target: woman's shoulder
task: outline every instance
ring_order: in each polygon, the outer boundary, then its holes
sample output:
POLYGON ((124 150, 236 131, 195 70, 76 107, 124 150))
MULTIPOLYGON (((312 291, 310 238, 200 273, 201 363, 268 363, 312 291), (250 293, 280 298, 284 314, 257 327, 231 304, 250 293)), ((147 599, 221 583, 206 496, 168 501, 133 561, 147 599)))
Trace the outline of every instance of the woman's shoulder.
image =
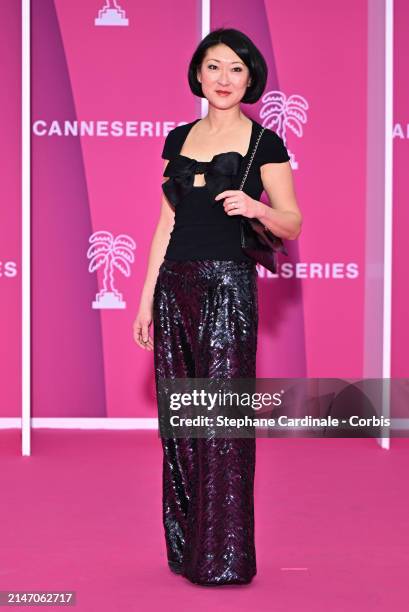
POLYGON ((266 163, 280 163, 291 160, 283 138, 274 130, 258 124, 260 130, 263 126, 264 130, 259 142, 257 152, 257 160, 260 166, 266 163))
POLYGON ((165 138, 162 154, 162 158, 170 160, 178 153, 181 148, 186 135, 192 125, 196 121, 192 121, 192 122, 180 124, 176 126, 170 130, 165 138))

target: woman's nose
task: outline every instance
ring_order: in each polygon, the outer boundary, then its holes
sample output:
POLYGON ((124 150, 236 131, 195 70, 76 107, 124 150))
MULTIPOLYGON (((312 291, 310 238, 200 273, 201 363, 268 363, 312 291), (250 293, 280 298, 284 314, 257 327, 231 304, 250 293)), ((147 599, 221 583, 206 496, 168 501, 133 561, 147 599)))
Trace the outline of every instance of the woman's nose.
POLYGON ((227 86, 229 83, 229 78, 228 71, 226 68, 226 72, 222 70, 219 75, 218 82, 220 85, 227 86))

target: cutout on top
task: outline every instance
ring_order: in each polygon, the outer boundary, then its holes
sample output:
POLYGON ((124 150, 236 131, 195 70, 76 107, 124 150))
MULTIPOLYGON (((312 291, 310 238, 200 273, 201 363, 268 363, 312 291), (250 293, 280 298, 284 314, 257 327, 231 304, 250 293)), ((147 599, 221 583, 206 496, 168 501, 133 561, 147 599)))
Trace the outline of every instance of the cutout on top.
POLYGON ((194 175, 194 178, 193 187, 202 187, 206 185, 205 175, 203 173, 201 174, 198 173, 194 175))

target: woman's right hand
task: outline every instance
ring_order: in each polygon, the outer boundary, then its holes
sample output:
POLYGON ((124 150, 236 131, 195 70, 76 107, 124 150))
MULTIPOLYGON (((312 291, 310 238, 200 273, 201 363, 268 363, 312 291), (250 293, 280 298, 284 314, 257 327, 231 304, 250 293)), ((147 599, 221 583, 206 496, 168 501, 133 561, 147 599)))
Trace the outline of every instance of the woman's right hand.
POLYGON ((136 343, 142 348, 149 350, 153 350, 153 343, 152 339, 149 334, 149 328, 152 322, 152 306, 147 306, 141 305, 139 311, 135 320, 133 324, 133 336, 136 343))

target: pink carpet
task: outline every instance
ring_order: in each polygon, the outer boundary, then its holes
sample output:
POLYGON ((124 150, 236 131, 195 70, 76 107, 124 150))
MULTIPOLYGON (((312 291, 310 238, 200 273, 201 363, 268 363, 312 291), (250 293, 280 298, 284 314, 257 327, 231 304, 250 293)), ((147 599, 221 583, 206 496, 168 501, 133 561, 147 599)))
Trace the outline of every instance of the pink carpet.
POLYGON ((167 568, 161 516, 161 447, 156 432, 49 430, 33 431, 33 456, 20 456, 20 434, 14 430, 0 430, 1 539, 0 550, 0 590, 77 591, 77 611, 104 612, 209 610, 296 612, 381 611, 406 612, 409 608, 409 499, 407 477, 409 462, 409 440, 392 439, 392 451, 379 449, 374 439, 295 439, 257 440, 256 495, 256 537, 258 573, 249 586, 212 588, 193 585, 167 568))

